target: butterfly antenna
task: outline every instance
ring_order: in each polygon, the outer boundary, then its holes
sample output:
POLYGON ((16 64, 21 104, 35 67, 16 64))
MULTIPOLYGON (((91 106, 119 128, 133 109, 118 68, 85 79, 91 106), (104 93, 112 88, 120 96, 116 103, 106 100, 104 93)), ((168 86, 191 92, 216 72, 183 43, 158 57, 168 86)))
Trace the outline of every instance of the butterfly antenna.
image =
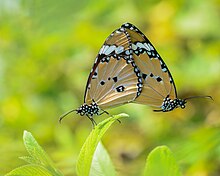
POLYGON ((152 111, 157 112, 162 112, 164 110, 160 109, 156 110, 158 109, 156 109, 152 111))
POLYGON ((61 115, 59 119, 59 123, 61 123, 62 119, 68 115, 69 114, 75 111, 78 111, 76 110, 71 110, 65 113, 66 114, 61 115))
POLYGON ((194 96, 186 98, 185 97, 184 101, 189 99, 200 98, 206 98, 210 99, 214 101, 212 97, 210 96, 194 96))

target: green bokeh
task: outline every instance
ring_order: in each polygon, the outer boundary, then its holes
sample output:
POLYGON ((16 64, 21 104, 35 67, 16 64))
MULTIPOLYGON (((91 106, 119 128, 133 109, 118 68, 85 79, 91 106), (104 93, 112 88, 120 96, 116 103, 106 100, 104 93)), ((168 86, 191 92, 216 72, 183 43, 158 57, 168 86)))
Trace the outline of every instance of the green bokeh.
MULTIPOLYGON (((178 109, 169 113, 154 113, 149 106, 132 104, 126 105, 108 110, 112 114, 123 112, 128 113, 131 117, 122 120, 122 124, 115 124, 104 137, 103 143, 108 151, 115 165, 119 175, 138 175, 144 166, 146 157, 150 150, 159 145, 168 145, 173 152, 184 174, 188 176, 201 175, 220 175, 220 70, 220 4, 220 0, 200 1, 196 0, 188 1, 176 1, 172 0, 166 1, 148 1, 140 0, 134 1, 98 0, 94 1, 84 0, 79 1, 73 0, 67 0, 61 1, 53 0, 0 0, 0 145, 0 176, 25 163, 17 158, 26 154, 22 141, 23 130, 29 130, 56 163, 58 168, 67 176, 76 174, 75 169, 76 161, 81 147, 92 128, 90 121, 86 118, 73 114, 69 116, 75 118, 66 118, 60 126, 58 122, 59 116, 65 112, 82 104, 87 78, 97 53, 107 36, 124 22, 131 22, 142 30, 155 46, 168 66, 175 80, 179 97, 186 97, 192 95, 211 95, 215 100, 195 99, 187 103, 186 110, 178 109)), ((98 122, 106 118, 106 114, 99 117, 95 117, 98 122)))

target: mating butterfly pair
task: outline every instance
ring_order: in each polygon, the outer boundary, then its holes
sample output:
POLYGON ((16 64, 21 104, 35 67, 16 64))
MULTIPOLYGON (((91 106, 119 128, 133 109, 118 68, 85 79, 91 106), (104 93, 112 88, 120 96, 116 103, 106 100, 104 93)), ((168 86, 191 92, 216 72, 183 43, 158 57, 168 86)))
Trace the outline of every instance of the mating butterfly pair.
POLYGON ((186 99, 178 99, 174 81, 166 65, 152 44, 138 28, 129 23, 125 23, 118 29, 111 33, 102 46, 95 60, 95 62, 88 78, 84 98, 84 104, 75 110, 72 110, 61 116, 60 120, 69 113, 75 111, 82 116, 86 115, 91 120, 93 124, 96 124, 93 118, 93 115, 99 115, 103 113, 107 113, 105 109, 128 103, 136 103, 149 105, 158 109, 157 111, 167 112, 179 107, 185 108, 186 99))

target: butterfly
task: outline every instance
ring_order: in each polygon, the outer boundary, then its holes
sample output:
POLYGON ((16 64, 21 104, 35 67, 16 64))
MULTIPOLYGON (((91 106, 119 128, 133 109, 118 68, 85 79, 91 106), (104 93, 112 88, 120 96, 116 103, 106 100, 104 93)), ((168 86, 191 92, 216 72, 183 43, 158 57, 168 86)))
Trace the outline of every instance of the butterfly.
MULTIPOLYGON (((96 123, 93 118, 94 115, 100 115, 104 113, 108 113, 105 109, 129 103, 135 103, 147 105, 154 107, 158 111, 166 112, 171 111, 179 107, 185 108, 186 100, 195 97, 191 97, 183 99, 178 98, 175 84, 171 74, 166 65, 152 44, 144 34, 136 27, 133 24, 125 23, 120 28, 113 31, 103 44, 96 58, 88 78, 84 96, 84 103, 78 109, 69 111, 60 117, 60 121, 68 114, 75 111, 82 116, 87 116, 91 121, 94 126, 96 123)), ((212 98, 209 96, 201 96, 206 97, 212 98)))

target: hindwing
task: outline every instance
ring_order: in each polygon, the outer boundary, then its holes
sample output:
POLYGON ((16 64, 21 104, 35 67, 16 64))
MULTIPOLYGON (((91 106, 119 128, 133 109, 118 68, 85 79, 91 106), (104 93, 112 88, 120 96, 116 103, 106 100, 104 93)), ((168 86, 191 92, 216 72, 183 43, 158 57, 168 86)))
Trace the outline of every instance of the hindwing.
POLYGON ((174 100, 177 96, 175 85, 172 76, 165 63, 160 56, 152 44, 142 32, 138 28, 133 25, 129 23, 126 23, 121 26, 125 28, 131 38, 133 54, 134 61, 137 66, 140 70, 142 75, 143 83, 143 87, 141 95, 134 102, 142 104, 147 104, 152 106, 159 107, 161 106, 165 98, 168 97, 174 100))

